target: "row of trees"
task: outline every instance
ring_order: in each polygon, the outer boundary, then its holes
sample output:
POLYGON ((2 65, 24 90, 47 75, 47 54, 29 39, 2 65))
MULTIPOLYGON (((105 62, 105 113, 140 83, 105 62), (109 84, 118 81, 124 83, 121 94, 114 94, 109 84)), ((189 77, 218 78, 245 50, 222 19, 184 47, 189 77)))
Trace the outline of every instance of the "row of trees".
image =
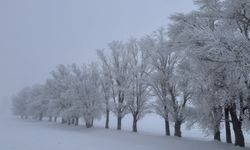
POLYGON ((139 39, 132 38, 125 42, 119 41, 113 41, 108 46, 108 52, 103 49, 97 51, 100 62, 82 66, 72 65, 68 66, 60 65, 52 72, 52 78, 48 79, 46 84, 25 88, 16 95, 13 100, 14 113, 23 117, 31 116, 41 120, 44 116, 56 119, 60 117, 63 123, 78 124, 79 118, 83 118, 87 127, 92 127, 94 119, 99 118, 105 113, 106 119, 105 127, 109 129, 109 116, 112 111, 117 118, 117 130, 121 129, 123 117, 130 113, 133 117, 133 131, 137 132, 137 122, 144 117, 147 113, 154 112, 164 119, 166 135, 170 135, 170 122, 174 122, 175 136, 181 137, 181 126, 186 120, 188 125, 199 124, 205 132, 213 133, 214 139, 220 141, 220 133, 224 124, 227 143, 232 143, 231 136, 231 125, 235 136, 235 145, 245 147, 244 132, 248 130, 250 118, 250 52, 249 48, 250 4, 250 0, 195 0, 195 4, 199 6, 198 10, 185 14, 176 14, 170 17, 172 21, 167 30, 161 28, 151 34, 139 39))
POLYGON ((31 87, 27 87, 20 91, 18 95, 13 98, 14 113, 21 116, 22 118, 26 118, 30 116, 35 119, 41 120, 45 117, 48 117, 51 122, 53 116, 56 122, 57 117, 62 117, 62 123, 66 123, 70 124, 73 123, 77 126, 80 117, 84 118, 87 128, 92 127, 94 118, 100 118, 102 113, 101 91, 100 82, 100 76, 99 71, 96 64, 94 63, 88 66, 84 65, 80 66, 74 65, 67 66, 63 65, 59 65, 52 73, 52 78, 47 80, 46 85, 35 85, 31 87))
POLYGON ((177 14, 171 17, 173 21, 169 28, 169 32, 170 42, 174 48, 184 51, 189 59, 191 65, 192 63, 193 77, 196 81, 193 87, 195 91, 192 101, 196 109, 200 109, 200 111, 204 113, 199 117, 198 116, 200 124, 209 125, 214 131, 215 139, 220 140, 220 125, 223 120, 225 123, 227 142, 231 144, 230 123, 232 123, 235 137, 235 145, 244 146, 244 137, 242 129, 242 125, 248 125, 250 114, 249 107, 250 101, 249 70, 250 58, 249 41, 250 5, 250 0, 223 0, 198 0, 194 2, 201 8, 199 10, 186 14, 177 14))

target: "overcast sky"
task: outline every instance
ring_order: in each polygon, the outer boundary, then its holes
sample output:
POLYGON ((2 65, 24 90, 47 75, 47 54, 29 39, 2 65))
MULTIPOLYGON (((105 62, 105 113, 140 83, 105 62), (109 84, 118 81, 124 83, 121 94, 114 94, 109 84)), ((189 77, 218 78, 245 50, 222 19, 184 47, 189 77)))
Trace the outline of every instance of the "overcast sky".
POLYGON ((151 32, 161 26, 166 26, 168 23, 168 16, 176 12, 187 12, 194 9, 192 0, 0 0, 0 66, 1 70, 0 75, 0 101, 14 94, 23 87, 37 83, 42 83, 50 76, 50 72, 59 64, 88 63, 96 59, 96 55, 95 50, 99 48, 104 48, 107 44, 113 40, 124 40, 130 37, 140 37, 151 32))

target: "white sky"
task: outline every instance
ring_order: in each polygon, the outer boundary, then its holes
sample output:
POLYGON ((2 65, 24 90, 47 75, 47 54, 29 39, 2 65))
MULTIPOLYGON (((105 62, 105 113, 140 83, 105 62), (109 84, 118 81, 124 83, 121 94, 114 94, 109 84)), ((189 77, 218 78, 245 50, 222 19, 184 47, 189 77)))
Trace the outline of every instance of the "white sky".
POLYGON ((0 66, 1 70, 0 75, 0 101, 14 94, 25 86, 31 85, 35 83, 43 83, 46 78, 50 76, 50 71, 54 69, 58 64, 87 63, 96 59, 96 55, 95 50, 99 48, 104 48, 107 44, 113 40, 124 40, 133 37, 140 37, 149 33, 161 26, 166 26, 168 23, 168 16, 176 12, 187 12, 194 9, 192 0, 0 0, 0 66))

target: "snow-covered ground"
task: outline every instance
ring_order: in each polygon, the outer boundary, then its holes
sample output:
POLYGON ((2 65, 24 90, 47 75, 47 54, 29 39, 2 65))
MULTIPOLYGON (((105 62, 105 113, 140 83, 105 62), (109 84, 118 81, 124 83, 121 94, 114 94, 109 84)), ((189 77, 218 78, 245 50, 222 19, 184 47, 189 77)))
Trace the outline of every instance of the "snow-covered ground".
MULTIPOLYGON (((139 125, 139 133, 134 133, 126 131, 126 130, 130 130, 129 117, 125 118, 123 127, 125 131, 116 131, 115 129, 107 130, 100 127, 103 125, 103 119, 95 123, 95 128, 87 129, 82 126, 77 127, 73 126, 63 125, 59 123, 50 123, 46 121, 41 122, 32 120, 22 120, 10 115, 0 115, 0 150, 179 150, 183 149, 188 150, 200 149, 205 150, 226 150, 243 149, 232 145, 210 141, 209 142, 209 137, 201 136, 199 129, 190 131, 184 130, 184 136, 189 138, 165 137, 162 133, 161 124, 155 116, 148 116, 148 118, 141 121, 139 125)), ((111 127, 115 127, 115 121, 113 118, 111 122, 111 127)))

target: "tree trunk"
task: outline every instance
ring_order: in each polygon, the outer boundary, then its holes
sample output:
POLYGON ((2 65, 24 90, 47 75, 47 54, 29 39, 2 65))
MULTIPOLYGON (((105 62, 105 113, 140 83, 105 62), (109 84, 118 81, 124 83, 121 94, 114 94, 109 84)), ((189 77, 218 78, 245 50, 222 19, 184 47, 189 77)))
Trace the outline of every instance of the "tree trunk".
POLYGON ((105 128, 108 129, 109 127, 109 109, 106 109, 106 119, 105 128))
POLYGON ((85 125, 86 128, 90 128, 91 124, 90 126, 90 123, 86 122, 85 125))
POLYGON ((214 140, 219 141, 221 141, 220 132, 220 130, 216 129, 215 128, 214 135, 214 140))
POLYGON ((223 110, 221 109, 224 109, 220 106, 214 106, 212 114, 213 114, 213 120, 214 124, 213 122, 214 126, 213 124, 214 136, 214 140, 219 141, 221 141, 220 132, 220 127, 221 123, 220 125, 221 122, 223 110))
POLYGON ((49 116, 49 122, 53 121, 52 120, 52 116, 49 116))
POLYGON ((175 134, 174 135, 178 137, 179 137, 183 136, 181 134, 181 123, 178 119, 176 122, 175 120, 175 134))
POLYGON ((166 136, 170 136, 170 131, 169 122, 168 118, 165 118, 165 134, 166 136))
POLYGON ((39 121, 42 121, 43 117, 43 114, 41 112, 39 116, 39 121))
POLYGON ((117 120, 117 130, 121 130, 122 119, 123 118, 118 115, 117 120))
POLYGON ((71 120, 71 124, 75 125, 75 118, 72 118, 71 120))
POLYGON ((55 116, 54 118, 54 122, 57 122, 57 117, 55 116))
POLYGON ((63 117, 61 121, 62 124, 66 123, 66 121, 63 117))
POLYGON ((243 135, 241 122, 237 117, 236 109, 236 105, 235 103, 233 104, 232 105, 229 110, 231 116, 233 127, 235 138, 235 144, 236 146, 245 147, 244 135, 243 135))
POLYGON ((69 118, 67 121, 68 125, 71 125, 71 120, 69 118))
POLYGON ((79 118, 77 116, 75 119, 75 126, 78 126, 79 122, 79 118))
POLYGON ((136 115, 133 115, 133 132, 137 132, 137 119, 136 115))
POLYGON ((117 110, 118 108, 117 113, 117 130, 121 130, 122 120, 122 112, 123 114, 122 107, 124 99, 124 93, 120 90, 119 89, 118 96, 118 106, 117 110))
POLYGON ((226 106, 224 109, 225 121, 225 125, 226 139, 227 144, 228 143, 232 143, 231 134, 230 124, 229 120, 230 122, 229 117, 229 110, 226 106))
POLYGON ((91 121, 87 121, 85 124, 86 128, 91 128, 93 125, 93 120, 91 121))

